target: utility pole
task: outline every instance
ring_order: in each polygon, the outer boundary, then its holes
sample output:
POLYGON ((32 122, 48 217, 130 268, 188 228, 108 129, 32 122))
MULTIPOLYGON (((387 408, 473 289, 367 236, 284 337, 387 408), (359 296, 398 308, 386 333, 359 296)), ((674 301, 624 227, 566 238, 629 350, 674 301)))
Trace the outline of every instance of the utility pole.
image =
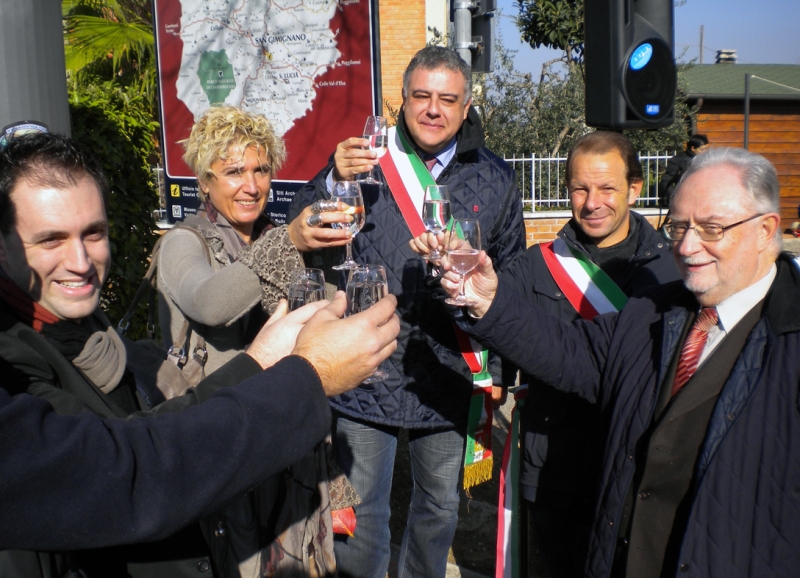
POLYGON ((704 25, 700 25, 700 32, 699 55, 699 64, 703 64, 704 41, 704 25))
POLYGON ((472 54, 471 50, 474 46, 472 42, 472 32, 471 28, 472 20, 472 14, 471 9, 474 8, 476 3, 472 0, 454 0, 455 50, 464 61, 471 64, 472 58, 472 54))
POLYGON ((494 44, 495 28, 494 14, 497 4, 497 0, 451 0, 451 19, 454 24, 455 41, 454 48, 461 58, 471 65, 473 72, 492 72, 494 61, 494 44))
POLYGON ((51 132, 70 135, 70 126, 62 24, 61 3, 53 0, 3 0, 0 12, 0 53, 4 55, 0 60, 0 121, 0 128, 19 121, 32 120, 46 124, 51 132))

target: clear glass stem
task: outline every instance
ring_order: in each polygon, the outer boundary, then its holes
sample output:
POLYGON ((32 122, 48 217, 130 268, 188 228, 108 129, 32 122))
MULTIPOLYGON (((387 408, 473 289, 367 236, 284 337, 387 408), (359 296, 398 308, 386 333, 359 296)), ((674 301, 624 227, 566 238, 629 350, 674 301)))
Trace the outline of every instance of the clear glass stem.
POLYGON ((461 302, 466 301, 465 290, 464 291, 465 279, 465 275, 461 273, 459 283, 459 293, 458 291, 457 301, 461 302))
POLYGON ((349 265, 354 263, 354 261, 352 255, 352 237, 349 242, 346 245, 346 255, 345 264, 349 265))

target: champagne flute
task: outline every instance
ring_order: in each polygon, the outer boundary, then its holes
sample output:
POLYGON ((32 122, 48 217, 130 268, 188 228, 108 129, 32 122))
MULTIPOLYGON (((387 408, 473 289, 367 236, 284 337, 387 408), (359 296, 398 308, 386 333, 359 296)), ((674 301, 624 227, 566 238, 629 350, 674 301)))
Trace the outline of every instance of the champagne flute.
POLYGON ((464 290, 465 276, 477 266, 481 247, 481 238, 479 221, 474 219, 454 219, 448 231, 448 238, 446 242, 447 257, 453 270, 460 275, 459 290, 456 298, 449 298, 444 301, 450 305, 462 306, 471 306, 478 303, 466 297, 464 290))
MULTIPOLYGON (((446 186, 442 185, 428 185, 426 189, 423 207, 422 219, 427 231, 437 235, 446 230, 451 219, 451 211, 448 191, 446 186)), ((441 259, 444 255, 436 248, 426 258, 436 261, 441 259)))
POLYGON ((293 311, 308 303, 320 301, 325 299, 325 285, 324 274, 322 270, 314 268, 296 268, 290 272, 289 279, 289 289, 288 294, 289 310, 293 311))
POLYGON ((360 231, 364 224, 365 220, 364 206, 362 194, 358 182, 354 181, 335 181, 333 185, 332 199, 339 202, 349 205, 348 209, 343 212, 353 217, 351 223, 332 223, 333 228, 342 229, 348 228, 352 234, 352 236, 346 245, 346 259, 342 264, 332 267, 335 270, 350 270, 357 266, 352 256, 352 241, 354 236, 360 231))
MULTIPOLYGON (((369 143, 368 149, 377 153, 377 158, 381 158, 386 153, 388 142, 388 130, 385 117, 377 116, 368 116, 365 126, 363 138, 368 139, 369 143)), ((366 178, 360 181, 367 184, 380 184, 380 182, 374 178, 372 167, 368 172, 366 178)))
MULTIPOLYGON (((369 308, 389 293, 385 269, 381 265, 359 265, 350 270, 346 287, 347 305, 346 316, 361 312, 369 308)), ((383 381, 390 376, 387 372, 378 368, 373 374, 362 382, 366 384, 383 381)))

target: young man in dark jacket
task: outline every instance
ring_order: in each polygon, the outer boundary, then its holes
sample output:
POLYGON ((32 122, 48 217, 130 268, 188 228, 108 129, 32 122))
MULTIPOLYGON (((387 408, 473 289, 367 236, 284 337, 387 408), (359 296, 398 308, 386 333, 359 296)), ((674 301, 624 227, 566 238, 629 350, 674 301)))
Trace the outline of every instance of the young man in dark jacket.
MULTIPOLYGON (((403 103, 396 129, 390 131, 390 150, 381 161, 380 186, 363 185, 367 222, 353 241, 353 254, 358 262, 381 264, 386 268, 390 292, 398 297, 402 329, 398 349, 383 368, 391 374, 385 382, 364 385, 331 401, 337 415, 336 458, 364 501, 356 508, 357 534, 335 543, 340 576, 384 578, 390 559, 389 501, 398 429, 408 428, 414 489, 400 553, 398 574, 410 577, 443 576, 457 520, 460 475, 464 464, 465 432, 474 380, 459 345, 451 320, 426 283, 427 264, 408 248, 414 219, 420 221, 421 198, 417 204, 405 189, 420 188, 421 182, 387 181, 386 159, 394 159, 393 142, 407 143, 403 159, 416 165, 426 179, 449 188, 453 217, 479 219, 484 246, 503 269, 524 249, 524 231, 520 198, 513 169, 486 148, 478 115, 471 107, 471 70, 455 52, 439 47, 426 47, 413 58, 404 74, 403 103)), ((324 248, 346 240, 346 233, 317 225, 331 222, 337 213, 313 214, 312 202, 328 198, 332 179, 351 179, 379 164, 374 152, 365 149, 367 140, 356 136, 339 143, 331 164, 297 194, 289 211, 291 238, 300 250, 324 248)), ((493 359, 489 367, 494 384, 503 384, 499 360, 493 359)))
MULTIPOLYGON (((118 337, 99 308, 99 296, 110 266, 110 250, 103 196, 109 187, 98 165, 73 140, 59 135, 35 134, 16 137, 0 150, 0 353, 5 389, 11 394, 30 394, 48 401, 59 414, 73 415, 90 412, 112 421, 132 416, 158 420, 158 414, 180 411, 202 402, 220 388, 228 387, 294 353, 273 376, 304 382, 313 393, 317 376, 332 396, 357 384, 393 351, 399 323, 392 317, 393 297, 354 327, 336 318, 345 312, 342 294, 324 310, 315 305, 299 316, 278 314, 247 350, 224 367, 226 379, 211 379, 153 408, 162 397, 150 368, 141 366, 141 347, 118 337)), ((52 472, 53 462, 62 464, 82 439, 49 439, 49 450, 30 457, 30 469, 25 469, 24 452, 30 439, 2 458, 8 466, 2 497, 14 500, 15 505, 4 510, 4 517, 15 511, 24 517, 10 521, 20 528, 15 537, 0 543, 0 549, 36 544, 34 523, 42 514, 17 484, 20 479, 43 485, 40 508, 53 507, 52 515, 62 529, 65 513, 73 512, 72 541, 52 539, 43 530, 41 544, 122 544, 163 534, 162 516, 143 507, 140 496, 130 496, 131 506, 116 504, 106 481, 111 479, 131 493, 154 488, 137 475, 154 475, 154 464, 138 463, 137 459, 152 459, 154 452, 147 444, 167 444, 157 452, 179 459, 202 459, 195 454, 206 449, 215 460, 226 461, 232 451, 223 442, 238 443, 236 436, 215 440, 212 429, 201 447, 172 447, 163 432, 180 425, 195 428, 203 423, 201 411, 196 422, 190 418, 153 422, 152 431, 108 425, 109 433, 82 448, 97 466, 81 474, 65 466, 62 475, 40 479, 36 472, 52 472), (98 540, 99 529, 85 525, 99 519, 101 525, 118 510, 119 526, 109 535, 98 540), (103 448, 125 454, 118 457, 92 455, 103 448), (144 527, 129 529, 131 520, 144 527)), ((184 497, 194 507, 176 509, 196 514, 184 520, 186 527, 162 541, 122 548, 67 553, 0 551, 0 576, 55 577, 77 574, 91 576, 165 575, 172 577, 210 570, 206 546, 196 524, 188 524, 216 501, 184 497)), ((299 457, 319 441, 319 429, 306 427, 302 412, 286 422, 286 434, 298 448, 283 447, 274 454, 277 462, 299 457)), ((142 496, 156 507, 170 507, 168 498, 176 499, 173 487, 166 487, 152 496, 142 496)), ((63 432, 65 425, 40 412, 43 432, 63 432)), ((25 398, 13 401, 10 415, 25 420, 25 398)), ((167 470, 161 482, 187 488, 186 481, 167 470)), ((77 437, 93 425, 85 419, 74 421, 77 437)), ((186 444, 186 439, 179 435, 173 442, 186 444)), ((211 405, 226 404, 219 396, 211 405)), ((248 400, 235 395, 229 401, 248 400)), ((318 407, 319 397, 308 400, 318 407)))
MULTIPOLYGON (((800 561, 800 467, 800 407, 797 400, 800 377, 800 271, 780 250, 779 186, 776 171, 763 157, 740 149, 718 148, 695 159, 671 201, 669 222, 663 228, 684 281, 663 285, 642 298, 632 298, 622 310, 567 324, 547 314, 495 275, 485 255, 467 282, 467 291, 480 303, 459 321, 465 329, 539 379, 598 404, 610 418, 586 572, 590 577, 690 576, 707 577, 796 576, 800 561)), ((455 293, 455 275, 441 281, 448 293, 455 293)))
MULTIPOLYGON (((568 269, 559 266, 558 257, 573 259, 577 256, 597 266, 626 297, 638 294, 657 285, 680 279, 666 241, 644 218, 629 210, 642 189, 642 169, 635 150, 628 138, 619 133, 598 131, 584 136, 575 143, 567 159, 566 176, 573 217, 562 229, 554 243, 531 247, 520 260, 503 273, 503 278, 529 301, 566 322, 581 318, 581 304, 570 300, 568 269)), ((522 376, 529 388, 521 413, 522 439, 521 447, 520 488, 539 547, 540 557, 553 578, 579 576, 585 558, 595 493, 600 475, 602 445, 597 443, 605 428, 599 408, 573 394, 563 393, 530 376, 522 376)))

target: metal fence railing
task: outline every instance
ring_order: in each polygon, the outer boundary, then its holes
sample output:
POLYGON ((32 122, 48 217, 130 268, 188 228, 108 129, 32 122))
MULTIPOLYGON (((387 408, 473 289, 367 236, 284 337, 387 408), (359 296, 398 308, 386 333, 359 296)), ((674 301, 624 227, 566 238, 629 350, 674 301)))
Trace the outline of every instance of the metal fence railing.
MULTIPOLYGON (((517 171, 518 184, 523 200, 523 210, 528 211, 569 210, 569 201, 565 179, 566 157, 537 156, 533 154, 528 156, 508 158, 504 160, 517 171)), ((644 184, 637 207, 658 207, 658 184, 668 161, 676 152, 639 152, 639 158, 643 168, 644 184)))

